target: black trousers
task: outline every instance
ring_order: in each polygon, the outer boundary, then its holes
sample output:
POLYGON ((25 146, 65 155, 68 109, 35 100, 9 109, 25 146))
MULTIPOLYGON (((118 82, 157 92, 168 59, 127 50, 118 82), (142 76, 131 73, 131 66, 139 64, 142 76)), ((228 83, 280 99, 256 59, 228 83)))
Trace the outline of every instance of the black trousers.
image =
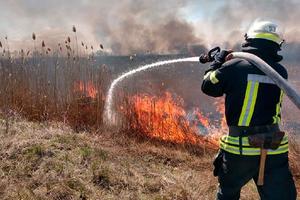
MULTIPOLYGON (((244 156, 232 154, 221 150, 220 151, 214 163, 215 167, 214 173, 218 176, 219 183, 219 187, 217 195, 217 200, 238 200, 240 197, 240 192, 242 187, 246 184, 252 179, 257 183, 259 168, 260 156, 244 156)), ((260 196, 262 200, 296 200, 297 193, 293 179, 290 170, 289 171, 288 155, 286 152, 285 154, 273 155, 268 155, 267 157, 265 169, 264 184, 263 186, 257 186, 258 191, 260 196)))

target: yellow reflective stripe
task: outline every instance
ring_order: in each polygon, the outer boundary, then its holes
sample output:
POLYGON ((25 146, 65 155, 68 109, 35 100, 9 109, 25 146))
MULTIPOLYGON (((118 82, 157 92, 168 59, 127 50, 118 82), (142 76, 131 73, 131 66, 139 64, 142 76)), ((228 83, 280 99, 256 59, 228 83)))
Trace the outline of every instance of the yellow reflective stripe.
POLYGON ((230 146, 223 143, 220 143, 220 148, 230 153, 237 154, 239 155, 240 153, 239 148, 230 146))
MULTIPOLYGON (((239 145, 239 137, 225 136, 223 136, 222 139, 222 141, 226 142, 226 143, 235 145, 239 145)), ((249 146, 249 142, 248 137, 242 137, 242 146, 249 146)))
POLYGON ((255 82, 254 90, 252 99, 251 104, 250 110, 248 115, 247 118, 246 122, 246 126, 249 126, 253 115, 256 102, 258 91, 259 83, 257 82, 255 82))
POLYGON ((268 155, 273 155, 285 153, 289 151, 289 145, 287 144, 282 146, 281 145, 278 149, 274 150, 268 150, 268 155))
POLYGON ((251 86, 252 82, 250 81, 248 81, 245 95, 243 105, 241 114, 239 120, 238 125, 241 126, 242 126, 243 120, 244 122, 245 113, 247 108, 247 104, 249 99, 250 89, 251 91, 251 86))
POLYGON ((281 89, 280 98, 278 104, 276 106, 276 113, 274 117, 273 115, 273 123, 275 124, 280 122, 281 120, 280 116, 279 116, 281 112, 281 107, 283 96, 283 92, 281 89))
MULTIPOLYGON (((220 146, 220 148, 231 153, 240 155, 240 151, 239 147, 231 146, 227 144, 221 143, 220 146)), ((260 155, 260 149, 258 148, 249 148, 244 147, 243 146, 242 151, 243 154, 241 155, 260 155)))
POLYGON ((270 40, 279 44, 281 41, 280 37, 274 34, 270 33, 259 33, 255 35, 254 38, 257 38, 270 40))
POLYGON ((216 71, 213 71, 210 75, 210 81, 214 84, 218 83, 219 81, 216 77, 216 71))
POLYGON ((248 81, 247 85, 246 92, 244 99, 242 110, 239 120, 238 125, 241 126, 249 126, 252 118, 256 102, 259 85, 259 82, 256 82, 248 81))
MULTIPOLYGON (((226 151, 231 153, 240 155, 240 151, 239 147, 229 145, 221 142, 220 144, 220 148, 226 151)), ((261 151, 260 152, 260 148, 243 147, 242 150, 242 155, 260 155, 261 151)), ((286 144, 284 145, 279 147, 278 149, 274 150, 268 150, 268 155, 273 155, 280 154, 288 152, 288 144, 286 144)))
POLYGON ((204 76, 204 79, 207 79, 210 75, 212 72, 211 71, 207 72, 204 76))
MULTIPOLYGON (((221 142, 225 141, 224 142, 226 143, 235 145, 239 145, 239 137, 235 137, 227 135, 223 136, 222 135, 221 142)), ((248 137, 242 137, 242 146, 250 146, 248 137)), ((284 143, 288 142, 288 137, 289 136, 285 135, 282 140, 281 143, 282 144, 286 144, 284 143)))
POLYGON ((277 115, 276 115, 274 116, 273 117, 273 124, 275 124, 279 123, 279 120, 277 115))

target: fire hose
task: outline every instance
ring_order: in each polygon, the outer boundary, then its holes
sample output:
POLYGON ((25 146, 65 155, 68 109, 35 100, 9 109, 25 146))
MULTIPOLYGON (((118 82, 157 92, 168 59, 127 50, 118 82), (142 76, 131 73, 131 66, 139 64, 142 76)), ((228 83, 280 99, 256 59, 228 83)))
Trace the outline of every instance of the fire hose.
MULTIPOLYGON (((284 92, 289 98, 297 107, 300 111, 300 94, 295 90, 291 84, 278 73, 269 65, 263 60, 257 56, 253 54, 242 52, 234 52, 230 54, 229 54, 227 58, 228 59, 241 58, 246 60, 250 63, 254 65, 264 73, 270 78, 271 78, 278 87, 284 91, 284 92)), ((264 175, 265 165, 267 153, 268 149, 261 148, 260 166, 259 171, 259 175, 257 184, 259 185, 263 185, 264 183, 264 175)), ((219 52, 220 52, 220 47, 216 47, 209 51, 207 55, 201 55, 200 58, 200 62, 203 63, 210 62, 214 60, 215 55, 219 52)))
POLYGON ((298 108, 300 111, 300 94, 293 88, 291 84, 273 69, 273 68, 260 58, 253 54, 242 52, 234 52, 229 55, 229 58, 241 58, 246 59, 246 60, 254 65, 263 72, 274 81, 275 84, 284 91, 284 92, 289 98, 298 108))

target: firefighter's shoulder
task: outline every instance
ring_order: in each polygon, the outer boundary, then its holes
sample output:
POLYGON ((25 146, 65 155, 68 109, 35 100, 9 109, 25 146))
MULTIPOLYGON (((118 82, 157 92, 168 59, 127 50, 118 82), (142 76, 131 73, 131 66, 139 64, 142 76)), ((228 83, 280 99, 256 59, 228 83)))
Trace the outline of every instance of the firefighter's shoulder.
POLYGON ((239 58, 236 58, 229 60, 222 64, 221 69, 220 67, 218 71, 222 73, 232 73, 232 70, 234 70, 242 66, 245 66, 247 64, 245 60, 239 58))
POLYGON ((252 64, 250 64, 247 60, 239 58, 236 58, 232 59, 224 63, 222 66, 223 69, 220 70, 224 72, 226 71, 231 72, 238 70, 246 70, 248 68, 252 68, 252 64))
POLYGON ((235 59, 231 59, 227 61, 222 65, 225 67, 229 67, 239 65, 248 65, 249 63, 247 60, 239 58, 233 58, 235 59))

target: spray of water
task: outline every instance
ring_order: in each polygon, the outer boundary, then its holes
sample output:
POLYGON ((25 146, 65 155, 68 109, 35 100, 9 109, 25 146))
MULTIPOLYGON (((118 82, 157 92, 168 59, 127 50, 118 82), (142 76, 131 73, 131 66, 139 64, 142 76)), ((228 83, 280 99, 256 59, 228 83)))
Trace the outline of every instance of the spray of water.
POLYGON ((169 64, 171 64, 183 62, 199 62, 199 57, 191 57, 187 58, 177 59, 161 61, 146 65, 138 67, 139 68, 135 69, 123 74, 114 80, 113 81, 108 91, 107 97, 106 98, 104 114, 104 121, 109 125, 113 125, 116 121, 116 116, 115 112, 113 108, 114 98, 113 100, 114 95, 114 91, 117 85, 123 80, 128 78, 137 73, 161 66, 165 66, 169 64))

